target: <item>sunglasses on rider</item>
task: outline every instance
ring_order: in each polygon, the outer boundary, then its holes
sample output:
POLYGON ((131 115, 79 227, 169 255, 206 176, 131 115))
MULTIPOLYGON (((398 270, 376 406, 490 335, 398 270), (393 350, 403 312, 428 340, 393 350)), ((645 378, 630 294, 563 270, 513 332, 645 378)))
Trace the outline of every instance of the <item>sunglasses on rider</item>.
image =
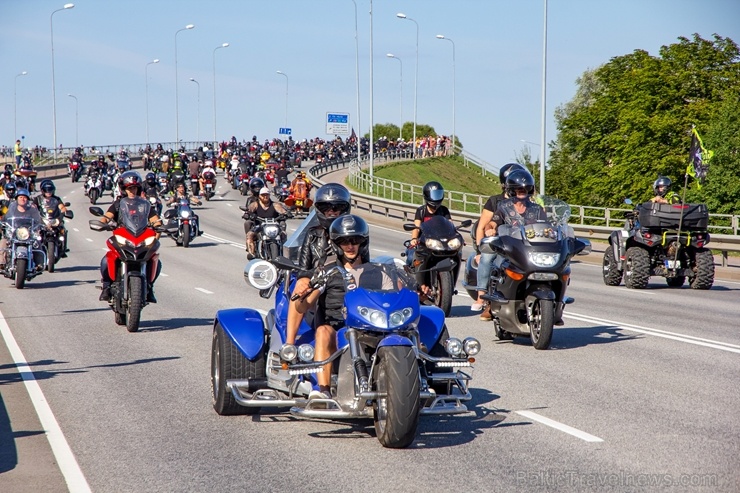
POLYGON ((346 209, 346 205, 340 204, 324 203, 316 204, 316 208, 322 213, 326 213, 330 211, 338 212, 342 212, 346 209))
POLYGON ((363 239, 362 237, 346 237, 348 238, 343 238, 337 241, 337 242, 340 246, 343 245, 359 245, 362 243, 363 239))

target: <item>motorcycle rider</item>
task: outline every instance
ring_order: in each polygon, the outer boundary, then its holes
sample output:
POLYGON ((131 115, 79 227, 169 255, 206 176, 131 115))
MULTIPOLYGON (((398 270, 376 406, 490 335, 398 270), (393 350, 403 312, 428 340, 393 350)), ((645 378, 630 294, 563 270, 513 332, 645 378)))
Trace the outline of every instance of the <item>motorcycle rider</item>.
MULTIPOLYGON (((276 218, 282 214, 288 213, 282 204, 272 201, 270 197, 270 190, 266 187, 259 189, 259 196, 258 201, 252 202, 249 206, 247 213, 252 217, 254 216, 265 219, 270 218, 276 218)), ((257 232, 250 230, 247 234, 246 243, 248 261, 255 258, 256 248, 257 232)), ((281 235, 283 243, 285 242, 285 234, 286 226, 285 221, 280 221, 281 235)))
POLYGON ((680 201, 679 197, 674 192, 670 191, 672 183, 669 177, 659 176, 653 184, 653 189, 655 196, 650 201, 655 203, 670 204, 675 204, 680 201))
POLYGON ((78 175, 82 174, 84 162, 84 158, 81 147, 77 147, 74 152, 69 158, 68 169, 70 175, 71 173, 71 166, 72 162, 78 162, 80 167, 78 171, 78 175))
MULTIPOLYGON (((249 181, 249 194, 246 200, 245 209, 249 209, 252 203, 257 202, 259 199, 260 190, 266 186, 265 182, 261 178, 255 177, 249 181)), ((251 230, 254 226, 254 222, 248 212, 245 212, 242 216, 244 223, 244 227, 245 237, 248 237, 251 230)))
POLYGON ((451 221, 449 209, 445 206, 441 204, 443 200, 445 191, 442 185, 436 181, 430 181, 424 185, 422 190, 425 204, 416 209, 414 223, 416 227, 411 233, 411 241, 407 250, 406 261, 407 265, 411 266, 415 247, 416 248, 421 231, 420 227, 422 223, 430 219, 434 216, 442 216, 451 221))
MULTIPOLYGON (((3 216, 6 220, 10 218, 27 217, 32 219, 39 223, 42 222, 39 211, 33 204, 30 199, 30 195, 27 189, 19 188, 15 194, 15 199, 8 207, 7 213, 3 216)), ((4 233, 0 239, 0 271, 5 270, 7 259, 7 247, 8 243, 4 233)), ((43 256, 39 253, 34 252, 34 260, 38 270, 44 268, 43 256)))
MULTIPOLYGON (((493 236, 493 229, 491 222, 499 203, 507 198, 506 189, 506 179, 510 173, 516 170, 527 170, 524 166, 518 163, 508 163, 501 167, 499 173, 499 177, 502 193, 490 197, 485 204, 478 220, 474 225, 473 230, 476 234, 472 237, 477 255, 475 258, 478 262, 477 279, 478 293, 478 297, 471 306, 471 311, 481 311, 486 303, 480 296, 486 293, 488 282, 490 276, 491 268, 496 256, 495 254, 480 254, 479 250, 480 240, 487 236, 493 236)), ((469 258, 468 262, 472 262, 474 258, 469 258)))
MULTIPOLYGON (((317 319, 323 323, 315 329, 315 350, 314 361, 323 361, 337 351, 336 332, 344 326, 344 304, 345 286, 342 276, 330 276, 323 288, 312 290, 307 283, 294 289, 293 295, 307 296, 296 301, 296 309, 302 315, 306 313, 310 307, 317 303, 317 319)), ((349 214, 332 221, 329 230, 329 245, 336 257, 336 264, 341 265, 358 280, 361 273, 356 270, 365 262, 361 250, 368 247, 369 239, 369 227, 363 219, 357 216, 349 214)), ((330 387, 331 383, 332 363, 327 363, 317 377, 319 388, 309 392, 309 399, 331 399, 330 387)), ((294 344, 294 341, 285 341, 289 344, 294 344)))
POLYGON ((194 195, 188 195, 187 190, 184 183, 178 182, 175 189, 175 193, 168 199, 165 205, 169 206, 177 203, 180 199, 184 198, 188 199, 190 204, 199 206, 203 203, 194 195))
POLYGON ((288 178, 289 172, 286 167, 284 162, 282 162, 279 168, 275 173, 275 180, 278 186, 284 182, 289 182, 288 178))
MULTIPOLYGON (((122 174, 118 181, 118 185, 121 191, 121 196, 114 201, 104 215, 100 220, 103 224, 112 221, 119 222, 120 204, 122 198, 134 199, 141 196, 143 186, 143 182, 138 172, 132 171, 127 171, 122 174)), ((147 302, 152 303, 157 303, 153 289, 153 285, 158 277, 161 270, 161 263, 157 258, 149 261, 147 268, 147 280, 148 284, 147 297, 147 302), (149 282, 151 275, 152 269, 156 269, 153 281, 149 282)), ((98 301, 110 301, 111 297, 110 287, 112 282, 108 271, 107 254, 101 259, 100 268, 102 283, 102 291, 98 301)), ((148 216, 149 224, 154 227, 161 226, 162 222, 154 208, 150 208, 148 216)), ((156 239, 159 239, 161 233, 156 233, 156 239)))
MULTIPOLYGON (((187 175, 189 179, 195 178, 198 179, 198 183, 200 183, 200 179, 199 179, 201 167, 203 166, 203 161, 194 160, 188 163, 187 170, 187 175)), ((194 189, 191 184, 191 191, 193 195, 198 195, 200 190, 202 190, 202 186, 198 189, 194 189)))
POLYGON ((67 209, 61 198, 55 195, 56 188, 52 180, 48 179, 43 179, 40 185, 41 193, 33 199, 33 204, 37 207, 39 211, 45 211, 51 209, 58 208, 61 213, 59 232, 60 239, 62 242, 61 257, 66 259, 68 250, 67 245, 67 231, 64 225, 63 219, 67 209))
POLYGON ((207 161, 204 166, 200 174, 198 179, 200 190, 200 195, 205 197, 206 191, 205 183, 207 179, 213 181, 213 186, 212 193, 215 193, 216 173, 215 169, 213 168, 212 161, 207 161))

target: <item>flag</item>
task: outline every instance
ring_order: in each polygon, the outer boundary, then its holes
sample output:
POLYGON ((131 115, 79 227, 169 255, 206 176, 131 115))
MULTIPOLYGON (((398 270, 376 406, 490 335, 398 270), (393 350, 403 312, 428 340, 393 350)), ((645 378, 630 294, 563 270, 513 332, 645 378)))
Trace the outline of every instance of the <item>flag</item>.
POLYGON ((691 142, 689 163, 687 167, 686 173, 697 180, 697 187, 700 189, 703 182, 706 178, 709 166, 709 163, 713 155, 713 151, 704 148, 701 138, 695 128, 692 127, 692 138, 691 142))
POLYGON ((355 131, 353 127, 352 126, 351 133, 351 134, 349 138, 350 141, 355 141, 357 137, 355 131))

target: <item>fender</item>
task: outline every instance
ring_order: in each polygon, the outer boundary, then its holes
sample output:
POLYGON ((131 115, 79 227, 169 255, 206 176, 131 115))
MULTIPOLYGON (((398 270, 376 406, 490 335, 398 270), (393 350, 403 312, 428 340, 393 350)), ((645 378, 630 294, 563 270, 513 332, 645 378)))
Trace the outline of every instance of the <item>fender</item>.
POLYGON ((444 311, 436 306, 421 305, 420 310, 420 316, 418 324, 418 329, 421 342, 428 348, 432 348, 437 341, 443 329, 445 320, 444 311))
POLYGON ((404 346, 413 347, 412 341, 406 337, 396 334, 392 334, 387 337, 383 338, 378 345, 378 350, 382 347, 400 346, 404 346))
POLYGON ((225 333, 244 356, 252 362, 264 351, 265 343, 265 330, 262 316, 256 310, 248 308, 235 308, 217 311, 215 319, 221 326, 225 333))
POLYGON ((625 251, 626 240, 625 235, 625 231, 621 230, 611 232, 609 239, 609 248, 613 248, 614 257, 618 265, 621 265, 623 256, 625 251))
POLYGON ((548 285, 538 284, 534 284, 529 287, 526 296, 528 303, 530 298, 535 298, 541 300, 545 300, 556 301, 557 297, 555 292, 552 287, 548 285))
POLYGON ((16 258, 28 258, 28 247, 24 245, 17 245, 15 249, 16 254, 16 258))

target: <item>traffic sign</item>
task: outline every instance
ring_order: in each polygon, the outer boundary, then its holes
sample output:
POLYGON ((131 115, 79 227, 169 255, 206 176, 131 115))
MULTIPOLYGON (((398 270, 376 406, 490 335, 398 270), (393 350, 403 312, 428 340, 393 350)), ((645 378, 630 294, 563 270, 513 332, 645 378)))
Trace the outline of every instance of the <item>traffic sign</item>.
POLYGON ((283 135, 291 135, 291 128, 279 128, 279 134, 283 135))
POLYGON ((349 113, 333 113, 327 112, 326 117, 326 133, 330 135, 350 135, 350 130, 349 113))

